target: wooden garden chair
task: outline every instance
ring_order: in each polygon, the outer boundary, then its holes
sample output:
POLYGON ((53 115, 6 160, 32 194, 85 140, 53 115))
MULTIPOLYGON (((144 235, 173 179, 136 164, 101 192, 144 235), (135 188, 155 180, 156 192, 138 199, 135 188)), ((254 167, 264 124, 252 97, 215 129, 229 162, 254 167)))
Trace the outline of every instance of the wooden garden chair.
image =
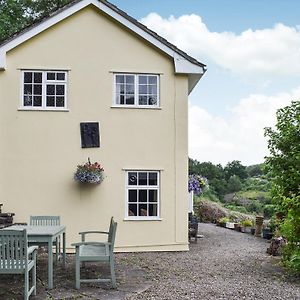
POLYGON ((28 247, 28 243, 26 230, 8 230, 0 230, 0 274, 25 274, 25 280, 24 299, 28 300, 31 294, 36 295, 36 254, 38 247, 34 246, 28 247), (30 289, 29 282, 29 274, 32 269, 32 286, 30 289))
POLYGON ((73 243, 72 246, 75 246, 76 251, 75 264, 76 268, 75 272, 76 278, 76 288, 80 290, 80 282, 111 282, 113 287, 116 288, 116 281, 114 261, 114 253, 113 255, 117 225, 112 216, 111 220, 109 230, 108 232, 104 231, 92 231, 80 232, 81 238, 81 242, 77 243, 73 243), (99 262, 105 261, 109 263, 110 267, 111 279, 81 279, 80 274, 80 269, 81 263, 90 262, 99 262), (107 242, 91 241, 86 241, 86 234, 103 234, 107 235, 107 242))
MULTIPOLYGON (((30 225, 35 226, 59 226, 60 224, 60 216, 52 216, 39 215, 35 216, 30 216, 30 225)), ((55 255, 56 261, 57 261, 60 254, 61 247, 60 238, 57 238, 55 242, 54 241, 55 247, 55 255)), ((46 246, 46 244, 37 243, 41 246, 46 246)), ((35 242, 31 243, 34 244, 34 243, 35 242)))

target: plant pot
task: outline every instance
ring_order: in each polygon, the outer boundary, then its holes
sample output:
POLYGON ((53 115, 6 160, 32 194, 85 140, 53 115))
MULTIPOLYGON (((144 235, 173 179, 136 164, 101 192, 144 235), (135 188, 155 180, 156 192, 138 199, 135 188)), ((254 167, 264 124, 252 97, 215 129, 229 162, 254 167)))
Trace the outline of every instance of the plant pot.
POLYGON ((242 233, 245 233, 245 227, 241 226, 240 228, 242 233))
POLYGON ((232 222, 227 222, 226 224, 226 228, 232 229, 236 228, 234 226, 234 223, 232 222))
POLYGON ((268 239, 269 235, 270 237, 271 232, 269 228, 263 228, 262 231, 262 236, 264 239, 268 239))
POLYGON ((247 233, 251 233, 251 227, 247 226, 248 227, 244 227, 244 232, 247 233))

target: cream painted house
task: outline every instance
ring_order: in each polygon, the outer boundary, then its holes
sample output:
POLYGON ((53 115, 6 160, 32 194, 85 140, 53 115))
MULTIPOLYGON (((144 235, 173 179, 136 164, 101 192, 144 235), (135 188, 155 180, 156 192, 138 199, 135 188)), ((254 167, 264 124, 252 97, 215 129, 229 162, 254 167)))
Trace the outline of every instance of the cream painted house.
POLYGON ((205 66, 168 42, 107 1, 83 0, 73 2, 41 22, 35 24, 4 42, 0 46, 0 100, 1 104, 0 131, 1 144, 0 149, 0 198, 6 210, 16 213, 15 222, 28 222, 30 215, 60 215, 63 224, 67 226, 67 244, 78 241, 78 231, 107 228, 112 215, 118 223, 116 251, 188 250, 187 222, 188 214, 187 188, 188 168, 188 96, 205 71, 205 66), (99 185, 75 183, 73 176, 77 165, 85 162, 89 158, 102 164, 105 170, 105 180, 99 185), (80 123, 98 123, 99 129, 100 145, 82 148, 80 123))

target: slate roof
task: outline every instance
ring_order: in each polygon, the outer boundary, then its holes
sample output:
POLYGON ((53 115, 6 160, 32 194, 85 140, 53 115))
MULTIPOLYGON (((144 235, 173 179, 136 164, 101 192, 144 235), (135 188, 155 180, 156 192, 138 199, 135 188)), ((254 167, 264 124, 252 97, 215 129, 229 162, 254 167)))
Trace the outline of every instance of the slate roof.
MULTIPOLYGON (((134 18, 130 16, 125 12, 120 9, 116 6, 109 2, 105 0, 97 0, 107 6, 117 13, 125 18, 132 23, 137 26, 168 47, 183 57, 190 62, 201 67, 205 69, 206 65, 205 65, 178 48, 174 45, 141 23, 134 18)), ((19 36, 29 31, 40 24, 52 17, 58 14, 72 6, 83 0, 74 0, 69 3, 51 13, 49 15, 35 21, 35 22, 16 33, 0 43, 0 47, 1 47, 8 43, 19 36)))

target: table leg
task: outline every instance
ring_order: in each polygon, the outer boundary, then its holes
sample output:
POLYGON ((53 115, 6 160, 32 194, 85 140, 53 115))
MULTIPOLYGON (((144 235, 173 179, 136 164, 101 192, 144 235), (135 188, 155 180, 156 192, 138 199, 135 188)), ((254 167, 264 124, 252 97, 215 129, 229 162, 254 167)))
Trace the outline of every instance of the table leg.
POLYGON ((63 232, 63 266, 65 269, 66 265, 66 234, 67 233, 63 232))
POLYGON ((53 245, 51 237, 48 241, 48 288, 51 289, 53 288, 53 247, 52 249, 53 245))

